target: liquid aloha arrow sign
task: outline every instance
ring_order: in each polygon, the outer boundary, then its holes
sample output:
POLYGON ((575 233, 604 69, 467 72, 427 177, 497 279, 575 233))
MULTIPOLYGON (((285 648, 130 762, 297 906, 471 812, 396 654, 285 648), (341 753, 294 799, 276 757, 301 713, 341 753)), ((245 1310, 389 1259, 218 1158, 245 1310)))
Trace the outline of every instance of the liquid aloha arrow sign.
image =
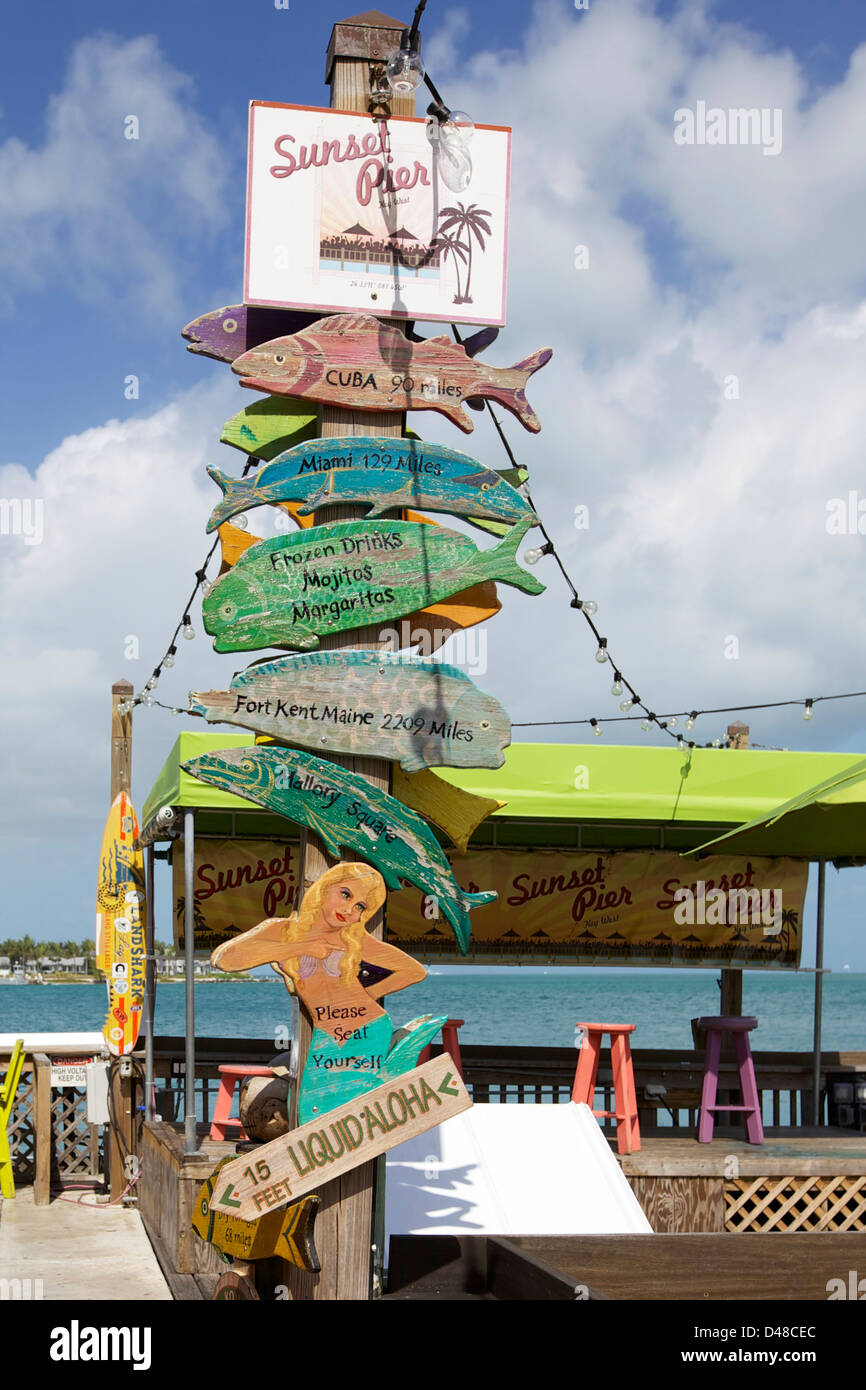
POLYGON ((284 1205, 472 1106, 472 1101, 447 1052, 388 1083, 256 1149, 255 1154, 243 1154, 221 1168, 211 1207, 248 1222, 284 1205))

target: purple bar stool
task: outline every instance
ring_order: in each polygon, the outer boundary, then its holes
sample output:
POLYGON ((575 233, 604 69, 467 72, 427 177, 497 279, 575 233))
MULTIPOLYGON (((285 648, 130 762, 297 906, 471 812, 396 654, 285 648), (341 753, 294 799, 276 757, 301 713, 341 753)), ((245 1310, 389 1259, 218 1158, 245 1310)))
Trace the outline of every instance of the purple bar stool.
POLYGON ((720 1112, 736 1112, 742 1114, 745 1125, 747 1141, 752 1144, 763 1144, 764 1140, 759 1098, 748 1033, 757 1027, 757 1018, 750 1016, 700 1017, 697 1025, 706 1031, 707 1038, 697 1138, 698 1142, 707 1143, 713 1139, 715 1115, 720 1112), (738 1065, 742 1104, 722 1106, 716 1104, 722 1037, 726 1032, 733 1035, 738 1065))

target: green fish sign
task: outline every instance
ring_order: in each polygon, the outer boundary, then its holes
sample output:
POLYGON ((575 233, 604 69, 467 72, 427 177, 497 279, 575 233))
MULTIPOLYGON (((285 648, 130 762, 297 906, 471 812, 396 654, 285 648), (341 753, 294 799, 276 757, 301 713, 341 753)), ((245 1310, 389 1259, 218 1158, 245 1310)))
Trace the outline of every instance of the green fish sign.
POLYGON ((470 935, 469 910, 496 900, 496 892, 464 892, 457 883, 442 848, 420 816, 358 774, 304 752, 283 747, 244 747, 204 755, 183 764, 183 770, 200 780, 247 799, 316 832, 330 853, 340 858, 343 846, 350 847, 379 870, 390 890, 402 888, 404 879, 437 901, 441 913, 452 926, 461 953, 467 952, 470 935))
POLYGON ((320 636, 394 620, 445 600, 484 580, 500 580, 531 594, 541 594, 545 586, 516 563, 517 547, 536 518, 527 514, 496 547, 481 552, 468 537, 450 529, 400 521, 360 521, 329 524, 271 538, 251 547, 211 588, 203 603, 203 622, 218 652, 247 651, 276 646, 300 649, 317 648, 320 636))

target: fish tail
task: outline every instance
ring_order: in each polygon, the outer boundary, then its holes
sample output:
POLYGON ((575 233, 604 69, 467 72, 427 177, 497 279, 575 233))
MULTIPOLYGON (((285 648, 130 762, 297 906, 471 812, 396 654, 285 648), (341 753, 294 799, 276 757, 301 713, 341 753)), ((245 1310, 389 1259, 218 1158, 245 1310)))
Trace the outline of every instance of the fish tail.
POLYGON ((242 498, 245 493, 248 485, 244 479, 235 479, 212 465, 207 465, 207 471, 210 477, 214 480, 223 492, 223 500, 214 508, 207 526, 208 534, 216 529, 226 520, 242 508, 242 504, 238 500, 238 493, 242 498))
POLYGON ((329 499, 329 489, 327 485, 322 487, 317 494, 301 505, 297 506, 298 516, 306 516, 312 514, 318 508, 326 504, 329 499))
POLYGON ((537 524, 537 519, 533 513, 528 512, 517 524, 512 527, 509 534, 494 550, 485 552, 489 559, 489 570, 486 578, 502 580, 527 593, 535 595, 544 592, 545 586, 517 563, 516 552, 526 533, 533 525, 537 524))
POLYGON ((546 364, 552 356, 552 348, 544 348, 537 351, 514 365, 510 370, 524 374, 524 381, 521 387, 505 391, 498 390, 495 397, 516 415, 523 425, 530 431, 536 433, 541 430, 541 423, 527 399, 524 387, 530 376, 546 364))

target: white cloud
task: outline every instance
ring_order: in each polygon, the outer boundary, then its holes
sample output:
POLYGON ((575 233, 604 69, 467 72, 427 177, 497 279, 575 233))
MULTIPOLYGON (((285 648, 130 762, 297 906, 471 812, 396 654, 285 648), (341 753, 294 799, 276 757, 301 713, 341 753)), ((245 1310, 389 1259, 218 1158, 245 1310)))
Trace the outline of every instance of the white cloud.
POLYGON ((177 301, 185 260, 200 257, 215 231, 225 224, 226 159, 223 147, 195 109, 193 82, 167 62, 153 36, 123 41, 106 35, 84 39, 74 49, 62 89, 48 103, 43 141, 31 147, 16 137, 0 143, 0 271, 13 272, 17 285, 35 287, 59 278, 86 300, 108 302, 135 300, 138 311, 168 317, 177 301), (126 139, 126 119, 132 115, 138 120, 138 139, 126 139))

